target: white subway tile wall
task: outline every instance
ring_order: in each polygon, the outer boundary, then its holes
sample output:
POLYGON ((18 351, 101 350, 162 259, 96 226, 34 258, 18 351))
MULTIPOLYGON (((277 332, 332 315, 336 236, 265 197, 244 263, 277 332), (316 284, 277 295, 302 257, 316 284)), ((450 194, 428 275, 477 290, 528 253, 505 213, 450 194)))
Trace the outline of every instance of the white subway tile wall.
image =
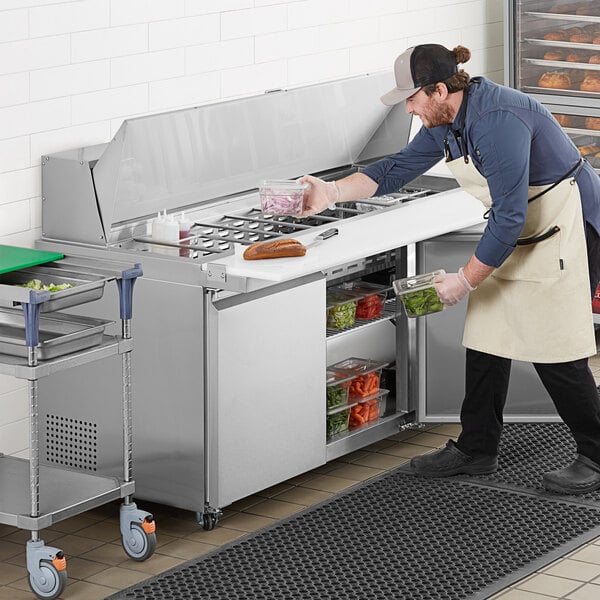
MULTIPOLYGON (((396 55, 410 45, 436 41, 451 47, 460 43, 475 51, 467 69, 472 75, 483 74, 501 83, 503 65, 502 2, 493 0, 277 0, 9 0, 0 0, 0 243, 30 246, 41 234, 41 155, 109 141, 125 118, 261 92, 267 89, 291 86, 391 68, 396 55)), ((0 376, 0 452, 26 457, 28 449, 28 400, 24 382, 0 376)))

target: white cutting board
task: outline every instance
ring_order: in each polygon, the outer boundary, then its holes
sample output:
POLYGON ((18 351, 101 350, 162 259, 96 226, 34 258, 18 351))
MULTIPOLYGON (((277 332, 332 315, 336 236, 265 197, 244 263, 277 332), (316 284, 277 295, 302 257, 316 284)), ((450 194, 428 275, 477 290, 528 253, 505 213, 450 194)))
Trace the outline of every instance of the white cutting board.
POLYGON ((228 275, 274 282, 286 281, 348 263, 362 258, 475 225, 483 221, 484 208, 480 201, 461 189, 454 189, 410 202, 366 216, 324 225, 289 236, 307 245, 321 232, 332 227, 338 228, 339 234, 324 241, 313 247, 309 247, 305 256, 247 261, 242 256, 245 246, 237 243, 235 254, 214 262, 225 267, 228 275))

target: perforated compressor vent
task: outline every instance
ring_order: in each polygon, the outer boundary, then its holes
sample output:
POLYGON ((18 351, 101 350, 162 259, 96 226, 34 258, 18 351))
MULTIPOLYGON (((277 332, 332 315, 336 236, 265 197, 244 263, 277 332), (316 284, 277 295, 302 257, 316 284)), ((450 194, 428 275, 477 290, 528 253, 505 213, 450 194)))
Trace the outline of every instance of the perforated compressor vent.
POLYGON ((97 444, 98 428, 96 423, 55 415, 46 415, 46 426, 45 430, 46 442, 46 462, 68 467, 90 471, 97 471, 97 444))

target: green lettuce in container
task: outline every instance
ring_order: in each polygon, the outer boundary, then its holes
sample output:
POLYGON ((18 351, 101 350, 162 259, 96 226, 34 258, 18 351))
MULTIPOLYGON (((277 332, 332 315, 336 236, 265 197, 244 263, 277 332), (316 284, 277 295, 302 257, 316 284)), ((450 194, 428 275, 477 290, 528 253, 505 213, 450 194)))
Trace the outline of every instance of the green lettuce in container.
POLYGON ((401 299, 408 317, 418 317, 442 311, 445 307, 441 301, 435 289, 434 281, 436 276, 446 272, 442 269, 433 272, 397 280, 392 283, 397 296, 401 299))

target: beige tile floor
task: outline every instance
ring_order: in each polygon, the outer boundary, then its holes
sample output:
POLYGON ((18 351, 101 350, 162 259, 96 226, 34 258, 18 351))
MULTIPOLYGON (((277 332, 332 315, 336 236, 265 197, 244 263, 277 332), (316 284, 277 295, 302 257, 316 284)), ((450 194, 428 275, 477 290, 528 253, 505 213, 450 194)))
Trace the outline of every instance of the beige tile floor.
MULTIPOLYGON (((141 563, 128 559, 119 543, 118 503, 112 503, 58 523, 42 532, 44 542, 63 549, 67 556, 69 582, 61 598, 65 600, 98 600, 201 555, 224 544, 329 498, 353 485, 401 465, 412 457, 442 446, 459 432, 459 425, 437 425, 425 431, 405 431, 297 477, 239 501, 225 510, 215 530, 205 531, 196 524, 193 513, 140 501, 140 507, 154 512, 157 520, 157 550, 151 558, 141 563)), ((600 537, 494 596, 494 600, 544 600, 560 598, 570 600, 600 600, 600 537)), ((24 547, 30 533, 0 524, 0 600, 29 600, 35 598, 28 587, 24 547)), ((600 353, 590 363, 596 379, 600 384, 600 353)))

